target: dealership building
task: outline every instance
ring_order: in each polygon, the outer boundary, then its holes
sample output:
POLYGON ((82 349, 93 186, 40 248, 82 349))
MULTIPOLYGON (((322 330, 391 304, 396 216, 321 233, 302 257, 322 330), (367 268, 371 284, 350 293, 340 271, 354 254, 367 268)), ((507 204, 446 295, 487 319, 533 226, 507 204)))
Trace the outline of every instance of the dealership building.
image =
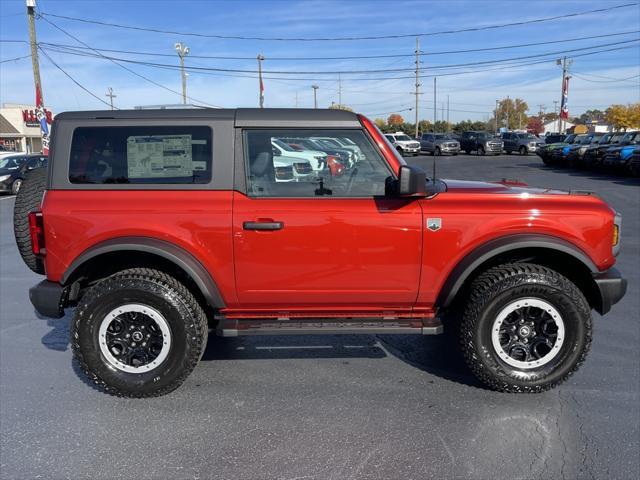
MULTIPOLYGON (((9 150, 13 150, 17 152, 24 152, 33 153, 42 151, 42 145, 40 129, 40 125, 36 116, 36 105, 31 105, 4 103, 0 109, 0 145, 9 150)), ((45 110, 49 124, 53 120, 53 114, 49 110, 45 110)))

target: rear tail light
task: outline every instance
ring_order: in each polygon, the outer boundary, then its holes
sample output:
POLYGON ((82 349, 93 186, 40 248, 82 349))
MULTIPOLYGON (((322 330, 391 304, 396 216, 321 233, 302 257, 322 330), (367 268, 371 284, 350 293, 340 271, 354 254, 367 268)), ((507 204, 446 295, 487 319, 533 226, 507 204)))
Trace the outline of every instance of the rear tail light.
POLYGON ((33 211, 28 214, 29 229, 33 253, 39 256, 43 256, 46 254, 45 243, 44 228, 43 215, 41 211, 33 211))

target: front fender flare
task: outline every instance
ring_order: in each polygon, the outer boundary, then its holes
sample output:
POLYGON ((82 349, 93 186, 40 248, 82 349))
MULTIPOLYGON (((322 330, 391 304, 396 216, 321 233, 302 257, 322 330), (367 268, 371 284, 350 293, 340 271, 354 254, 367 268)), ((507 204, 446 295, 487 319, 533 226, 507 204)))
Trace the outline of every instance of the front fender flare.
POLYGON ((498 255, 514 250, 529 248, 540 248, 557 251, 571 256, 583 264, 594 274, 598 273, 598 268, 586 253, 571 243, 556 237, 539 234, 516 234, 498 238, 481 245, 464 257, 451 271, 440 292, 436 301, 436 307, 446 307, 450 306, 457 294, 471 274, 483 263, 498 255))

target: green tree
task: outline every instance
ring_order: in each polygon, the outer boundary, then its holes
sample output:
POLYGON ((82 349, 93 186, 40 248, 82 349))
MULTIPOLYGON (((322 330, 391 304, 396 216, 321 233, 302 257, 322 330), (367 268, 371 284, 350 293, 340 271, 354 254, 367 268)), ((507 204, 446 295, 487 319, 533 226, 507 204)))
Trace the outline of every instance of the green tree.
POLYGON ((330 109, 343 110, 351 112, 353 112, 353 109, 343 104, 339 104, 332 102, 330 106, 328 108, 330 109))
POLYGON ((528 118, 526 113, 529 108, 527 104, 524 100, 517 98, 515 99, 507 98, 500 100, 492 118, 489 123, 490 124, 495 125, 490 128, 495 129, 496 118, 497 118, 497 128, 506 127, 510 130, 523 128, 526 124, 528 118))
POLYGON ((383 130, 386 125, 385 119, 377 118, 373 121, 380 130, 383 130))

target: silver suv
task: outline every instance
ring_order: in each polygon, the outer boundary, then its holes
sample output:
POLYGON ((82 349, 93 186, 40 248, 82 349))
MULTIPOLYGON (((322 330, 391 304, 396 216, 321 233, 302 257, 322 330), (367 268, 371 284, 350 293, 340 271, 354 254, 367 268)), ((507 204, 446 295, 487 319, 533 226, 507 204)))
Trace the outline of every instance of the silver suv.
POLYGON ((385 136, 397 151, 402 155, 418 155, 420 152, 420 143, 416 140, 412 138, 408 135, 402 132, 398 132, 391 134, 385 134, 385 136))
POLYGON ((545 143, 537 137, 529 133, 515 132, 503 132, 501 136, 504 143, 504 149, 507 154, 517 151, 522 155, 526 155, 530 152, 535 152, 545 143))
POLYGON ((460 143, 448 135, 444 134, 439 134, 427 133, 422 135, 420 142, 421 151, 429 153, 433 155, 439 155, 446 154, 457 155, 460 151, 460 143))

